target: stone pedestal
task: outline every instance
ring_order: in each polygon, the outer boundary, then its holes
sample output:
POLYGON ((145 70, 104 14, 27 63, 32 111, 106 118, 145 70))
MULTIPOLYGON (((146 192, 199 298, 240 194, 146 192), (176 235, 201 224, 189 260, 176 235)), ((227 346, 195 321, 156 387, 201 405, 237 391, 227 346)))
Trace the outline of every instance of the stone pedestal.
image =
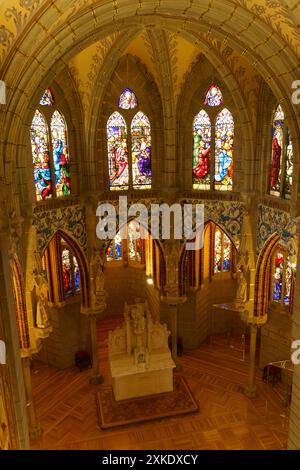
POLYGON ((109 334, 109 358, 111 371, 113 382, 113 388, 115 399, 120 400, 169 392, 173 391, 173 368, 176 366, 172 359, 168 346, 168 339, 169 333, 166 326, 153 322, 146 302, 132 305, 125 305, 125 310, 124 314, 125 322, 123 326, 118 328, 109 334))

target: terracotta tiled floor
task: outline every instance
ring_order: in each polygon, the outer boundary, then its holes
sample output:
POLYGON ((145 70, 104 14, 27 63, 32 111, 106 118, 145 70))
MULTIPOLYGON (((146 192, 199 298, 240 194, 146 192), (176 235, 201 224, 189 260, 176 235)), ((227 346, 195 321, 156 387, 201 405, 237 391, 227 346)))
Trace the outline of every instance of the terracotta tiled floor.
MULTIPOLYGON (((280 394, 269 385, 262 382, 260 373, 257 378, 259 393, 258 398, 254 400, 247 399, 242 392, 247 376, 247 360, 242 362, 240 353, 222 343, 213 344, 209 340, 197 350, 193 351, 185 351, 180 360, 182 368, 180 372, 186 379, 199 406, 199 412, 195 414, 165 419, 103 431, 99 428, 95 400, 95 393, 102 385, 94 386, 89 384, 90 369, 80 372, 75 367, 62 371, 37 362, 33 364, 33 385, 38 417, 44 431, 42 438, 31 447, 37 449, 127 449, 131 450, 144 449, 211 449, 286 449, 287 433, 287 420, 284 416, 285 411, 280 394)), ((103 372, 106 385, 111 381, 105 340, 109 329, 113 329, 121 319, 111 318, 101 322, 98 326, 98 341, 103 372)))

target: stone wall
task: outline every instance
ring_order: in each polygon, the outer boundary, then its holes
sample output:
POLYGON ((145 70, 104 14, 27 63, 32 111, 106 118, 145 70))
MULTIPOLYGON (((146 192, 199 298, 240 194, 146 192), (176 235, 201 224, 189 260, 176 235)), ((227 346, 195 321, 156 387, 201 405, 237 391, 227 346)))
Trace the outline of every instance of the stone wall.
POLYGON ((183 338, 183 348, 197 348, 211 333, 227 331, 231 324, 230 316, 211 306, 215 304, 233 301, 236 288, 236 282, 227 274, 221 274, 214 276, 212 280, 206 279, 199 290, 195 292, 189 291, 187 302, 179 307, 178 312, 178 335, 183 338))
POLYGON ((271 306, 269 310, 269 316, 268 321, 261 329, 260 357, 259 362, 259 366, 262 370, 265 365, 271 362, 286 360, 290 359, 291 355, 291 344, 292 324, 292 320, 290 316, 281 314, 276 307, 271 306))
POLYGON ((48 338, 43 341, 41 350, 38 356, 38 359, 50 365, 63 369, 74 365, 74 358, 75 352, 82 349, 90 351, 90 341, 89 320, 80 313, 81 302, 80 297, 68 300, 64 306, 60 307, 53 307, 48 309, 48 313, 53 331, 48 338))
POLYGON ((105 270, 105 287, 108 293, 107 304, 107 315, 122 315, 124 311, 124 302, 131 303, 135 303, 136 298, 146 299, 146 277, 144 269, 139 267, 122 266, 119 264, 107 264, 105 270))

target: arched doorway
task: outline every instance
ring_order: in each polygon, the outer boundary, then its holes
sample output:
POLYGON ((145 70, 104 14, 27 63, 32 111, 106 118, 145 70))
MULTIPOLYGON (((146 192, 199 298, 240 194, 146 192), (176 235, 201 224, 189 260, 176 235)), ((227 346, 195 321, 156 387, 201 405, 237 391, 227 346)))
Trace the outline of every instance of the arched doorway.
POLYGON ((160 295, 164 288, 166 281, 166 274, 165 261, 162 249, 159 242, 153 239, 151 235, 146 228, 134 221, 130 221, 126 227, 127 239, 121 239, 120 230, 114 239, 110 241, 106 249, 105 278, 105 286, 108 293, 107 310, 109 314, 115 314, 119 315, 123 314, 125 302, 130 303, 134 303, 137 298, 148 301, 149 308, 153 316, 158 319, 160 310, 160 295))
POLYGON ((88 272, 85 256, 75 240, 65 232, 57 231, 46 247, 42 255, 42 268, 48 283, 48 314, 52 329, 51 335, 44 341, 39 357, 42 361, 60 368, 65 368, 74 365, 74 355, 79 350, 90 348, 90 337, 88 321, 82 314, 82 308, 89 307, 88 272))

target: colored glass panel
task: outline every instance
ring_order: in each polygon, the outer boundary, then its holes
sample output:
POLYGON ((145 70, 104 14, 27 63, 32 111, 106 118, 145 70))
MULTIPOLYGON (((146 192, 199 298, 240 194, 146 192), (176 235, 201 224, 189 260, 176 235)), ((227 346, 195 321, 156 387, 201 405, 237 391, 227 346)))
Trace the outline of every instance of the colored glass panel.
POLYGON ((109 177, 110 190, 123 190, 128 189, 129 180, 128 161, 127 136, 127 127, 124 119, 120 113, 114 112, 107 121, 107 135, 108 155, 109 177))
POLYGON ((51 179, 50 156, 49 147, 48 128, 44 116, 37 110, 35 113, 30 130, 32 154, 34 173, 34 178, 36 193, 36 198, 38 201, 47 199, 52 197, 52 183, 51 179))
POLYGON ((272 161, 271 165, 270 186, 270 193, 273 195, 278 196, 280 195, 281 177, 281 171, 282 157, 284 141, 284 113, 281 106, 279 105, 276 110, 274 117, 272 131, 272 161))
POLYGON ((214 272, 217 273, 222 271, 222 235, 220 230, 216 229, 215 233, 214 248, 214 272))
POLYGON ((210 167, 211 138, 211 122, 207 113, 203 110, 201 110, 194 119, 193 128, 193 189, 203 189, 210 190, 210 180, 211 176, 210 167))
POLYGON ((285 176, 284 193, 285 197, 290 197, 291 193, 293 177, 293 146, 289 129, 287 129, 286 136, 286 163, 285 176))
POLYGON ((132 171, 133 189, 147 189, 151 188, 152 179, 151 160, 151 126, 148 118, 143 112, 138 112, 133 119, 131 125, 132 156, 132 171))
POLYGON ((53 160, 55 179, 56 197, 69 196, 71 192, 70 167, 69 158, 69 154, 67 138, 67 132, 65 119, 59 111, 55 111, 52 116, 51 121, 51 132, 53 152, 53 160))
POLYGON ((125 89, 120 96, 119 101, 119 108, 127 110, 134 109, 138 106, 138 101, 136 96, 134 92, 129 88, 125 88, 125 89))
POLYGON ((212 84, 209 89, 206 95, 205 101, 205 105, 212 107, 216 107, 222 105, 223 103, 223 98, 222 93, 218 86, 216 84, 212 84))
POLYGON ((55 104, 55 100, 52 92, 50 88, 46 89, 40 101, 40 105, 45 106, 52 106, 55 104))
POLYGON ((216 120, 215 133, 215 189, 222 190, 232 190, 233 162, 234 132, 234 122, 232 114, 225 107, 219 114, 216 120))

